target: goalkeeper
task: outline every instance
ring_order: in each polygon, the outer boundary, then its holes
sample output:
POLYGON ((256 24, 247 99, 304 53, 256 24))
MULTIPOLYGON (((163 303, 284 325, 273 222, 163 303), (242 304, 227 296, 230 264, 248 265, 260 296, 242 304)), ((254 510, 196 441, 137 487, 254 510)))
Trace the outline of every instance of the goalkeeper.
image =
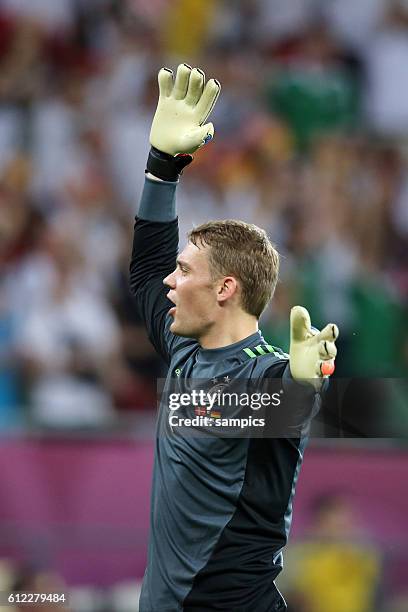
MULTIPOLYGON (((183 168, 192 161, 192 154, 214 136, 213 124, 206 122, 220 92, 220 85, 214 78, 206 82, 202 71, 184 64, 178 67, 175 79, 170 69, 161 69, 158 76, 160 95, 150 134, 151 149, 148 157, 145 184, 136 220, 130 274, 131 290, 152 342, 169 367, 166 385, 183 384, 195 379, 217 382, 233 379, 279 379, 286 398, 280 407, 283 411, 291 400, 315 406, 324 378, 333 371, 338 329, 331 323, 320 332, 312 328, 308 312, 300 306, 293 307, 290 315, 291 339, 289 356, 267 344, 258 328, 258 320, 273 294, 278 277, 279 257, 265 232, 256 226, 233 220, 208 222, 192 230, 185 249, 178 256, 178 227, 174 194, 183 168)), ((282 550, 287 540, 291 517, 292 500, 305 445, 306 437, 252 437, 240 438, 185 435, 184 431, 172 431, 169 422, 170 405, 162 399, 159 411, 151 505, 151 528, 147 566, 140 601, 140 612, 211 612, 272 612, 286 609, 286 605, 274 582, 282 567, 282 550)))

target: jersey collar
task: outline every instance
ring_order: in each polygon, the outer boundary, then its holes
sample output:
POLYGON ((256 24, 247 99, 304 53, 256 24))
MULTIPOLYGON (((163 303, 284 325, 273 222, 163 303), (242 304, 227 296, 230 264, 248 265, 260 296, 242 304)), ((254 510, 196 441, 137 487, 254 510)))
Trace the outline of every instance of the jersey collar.
POLYGON ((227 359, 235 355, 244 349, 244 348, 263 341, 264 342, 261 331, 259 329, 257 332, 233 344, 218 348, 208 349, 200 348, 197 355, 197 362, 204 363, 210 363, 227 359))

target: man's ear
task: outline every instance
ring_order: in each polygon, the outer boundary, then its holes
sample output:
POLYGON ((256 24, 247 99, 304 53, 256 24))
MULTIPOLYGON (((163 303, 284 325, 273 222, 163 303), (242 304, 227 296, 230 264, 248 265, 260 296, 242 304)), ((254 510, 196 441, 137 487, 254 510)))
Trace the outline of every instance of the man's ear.
POLYGON ((228 299, 232 298, 236 293, 238 289, 238 283, 234 277, 224 277, 220 282, 218 286, 217 297, 219 302, 224 302, 228 299))

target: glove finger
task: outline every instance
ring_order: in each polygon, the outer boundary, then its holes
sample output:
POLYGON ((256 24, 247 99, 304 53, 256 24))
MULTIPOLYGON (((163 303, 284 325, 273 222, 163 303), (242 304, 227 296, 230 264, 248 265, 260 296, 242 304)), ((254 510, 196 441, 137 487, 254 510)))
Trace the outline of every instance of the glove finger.
POLYGON ((317 362, 316 373, 319 377, 329 376, 333 374, 335 370, 335 364, 333 359, 329 359, 331 360, 321 360, 317 362))
POLYGON ((327 325, 320 331, 318 335, 318 339, 321 340, 335 341, 339 335, 339 331, 337 325, 331 323, 327 325))
POLYGON ((167 68, 163 68, 159 71, 158 75, 159 93, 161 97, 169 97, 173 88, 173 71, 167 68))
POLYGON ((174 82, 173 95, 174 98, 180 100, 185 98, 187 92, 191 70, 192 70, 190 66, 186 64, 180 64, 177 69, 176 77, 174 82))
POLYGON ((299 306, 296 306, 291 309, 290 320, 291 340, 296 341, 301 341, 306 339, 310 337, 311 333, 311 323, 310 316, 307 310, 303 307, 299 306))
POLYGON ((319 355, 323 360, 332 359, 336 357, 337 353, 337 349, 334 342, 324 340, 319 342, 319 355))
POLYGON ((192 106, 195 106, 202 95, 205 81, 205 76, 204 72, 197 68, 195 68, 191 71, 188 88, 186 96, 186 103, 192 106))
POLYGON ((212 139, 214 134, 214 128, 212 122, 205 125, 192 130, 185 136, 182 143, 184 151, 190 152, 194 152, 212 139))
POLYGON ((220 92, 221 86, 219 82, 214 79, 210 79, 207 83, 205 87, 202 95, 197 104, 195 111, 195 115, 198 123, 201 125, 205 122, 214 107, 220 92))

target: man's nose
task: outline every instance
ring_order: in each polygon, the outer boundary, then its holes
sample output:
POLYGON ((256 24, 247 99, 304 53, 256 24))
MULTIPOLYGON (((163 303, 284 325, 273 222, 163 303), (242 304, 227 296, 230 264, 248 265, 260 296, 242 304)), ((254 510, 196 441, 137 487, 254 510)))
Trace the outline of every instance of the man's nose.
POLYGON ((170 288, 174 288, 175 286, 175 276, 174 272, 173 272, 163 279, 163 284, 170 287, 170 288))

